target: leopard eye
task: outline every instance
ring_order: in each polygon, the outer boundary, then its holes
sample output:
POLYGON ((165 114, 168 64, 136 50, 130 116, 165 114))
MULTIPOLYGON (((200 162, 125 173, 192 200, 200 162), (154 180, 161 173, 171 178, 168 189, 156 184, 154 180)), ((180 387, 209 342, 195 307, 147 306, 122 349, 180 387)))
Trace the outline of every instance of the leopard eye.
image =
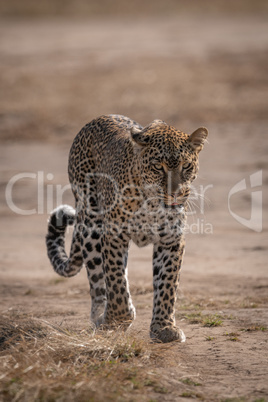
POLYGON ((188 169, 191 165, 191 163, 190 162, 186 162, 182 165, 183 169, 188 169))
POLYGON ((163 168, 162 164, 158 163, 155 163, 153 166, 155 169, 161 171, 159 170, 163 170, 163 168))

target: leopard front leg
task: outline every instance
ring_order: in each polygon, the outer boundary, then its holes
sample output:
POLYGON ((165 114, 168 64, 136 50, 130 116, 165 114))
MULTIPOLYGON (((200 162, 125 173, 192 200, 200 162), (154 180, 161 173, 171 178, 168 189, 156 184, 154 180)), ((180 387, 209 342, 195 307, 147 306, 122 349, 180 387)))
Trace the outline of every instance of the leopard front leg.
POLYGON ((112 328, 117 327, 126 328, 130 326, 135 317, 135 309, 132 303, 129 288, 127 274, 127 264, 129 243, 129 239, 122 234, 117 237, 106 235, 104 239, 104 251, 103 255, 104 263, 104 270, 105 276, 107 301, 104 316, 104 325, 107 325, 112 328))
POLYGON ((186 338, 182 330, 176 327, 175 318, 175 308, 176 296, 179 280, 179 273, 182 261, 184 250, 184 240, 182 239, 173 245, 167 245, 160 243, 154 245, 153 262, 154 301, 152 322, 150 328, 150 334, 152 339, 166 343, 177 340, 184 342, 186 338))

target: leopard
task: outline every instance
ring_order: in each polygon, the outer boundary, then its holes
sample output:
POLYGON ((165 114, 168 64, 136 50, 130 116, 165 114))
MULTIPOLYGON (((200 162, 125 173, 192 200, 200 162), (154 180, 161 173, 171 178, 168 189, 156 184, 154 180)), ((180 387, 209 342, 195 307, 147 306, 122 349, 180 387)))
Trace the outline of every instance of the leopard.
POLYGON ((47 254, 56 273, 64 277, 71 277, 78 274, 85 265, 89 282, 91 301, 90 319, 96 328, 127 329, 131 326, 136 315, 129 288, 127 263, 130 243, 135 243, 139 248, 153 244, 153 308, 149 334, 152 340, 165 343, 175 341, 184 342, 186 338, 182 329, 177 326, 175 319, 175 311, 181 267, 185 248, 185 230, 193 179, 196 179, 199 166, 199 156, 209 133, 205 127, 200 127, 191 134, 187 134, 160 120, 155 120, 144 126, 125 116, 113 114, 100 116, 84 126, 76 136, 69 152, 68 174, 76 208, 66 205, 61 205, 51 212, 48 223, 48 231, 46 237, 47 254), (73 226, 70 252, 66 254, 65 245, 66 232, 69 226, 73 226))

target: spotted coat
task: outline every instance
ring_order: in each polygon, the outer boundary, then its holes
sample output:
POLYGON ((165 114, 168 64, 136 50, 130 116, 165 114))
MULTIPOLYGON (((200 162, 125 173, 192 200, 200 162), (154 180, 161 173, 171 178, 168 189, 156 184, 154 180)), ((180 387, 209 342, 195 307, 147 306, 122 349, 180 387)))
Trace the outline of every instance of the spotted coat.
POLYGON ((59 207, 51 213, 46 241, 49 258, 56 272, 63 276, 69 277, 77 274, 85 264, 90 285, 91 302, 91 319, 97 326, 110 327, 128 327, 135 317, 135 310, 130 295, 127 274, 127 262, 129 245, 131 240, 141 247, 153 242, 153 282, 154 290, 153 313, 150 332, 152 338, 164 342, 178 340, 185 341, 184 333, 175 325, 175 306, 179 275, 184 249, 184 236, 183 231, 186 220, 187 205, 192 181, 196 178, 198 167, 198 153, 202 148, 208 133, 206 128, 200 128, 190 135, 181 132, 159 120, 154 121, 144 128, 129 118, 117 115, 100 116, 83 127, 74 140, 69 157, 69 177, 75 200, 75 209, 65 205, 59 207), (64 242, 66 226, 74 224, 73 238, 69 257, 66 253, 64 242))

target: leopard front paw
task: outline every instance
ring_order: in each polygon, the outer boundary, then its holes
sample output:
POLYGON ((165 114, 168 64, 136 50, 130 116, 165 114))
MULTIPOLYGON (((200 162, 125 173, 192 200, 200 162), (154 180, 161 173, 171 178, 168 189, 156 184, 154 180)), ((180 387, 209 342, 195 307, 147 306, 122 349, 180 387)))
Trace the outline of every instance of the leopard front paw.
POLYGON ((158 342, 166 343, 176 341, 183 342, 187 341, 184 333, 181 329, 178 328, 174 325, 169 325, 163 326, 158 323, 155 323, 151 325, 150 330, 150 336, 153 341, 158 342))
POLYGON ((104 318, 104 312, 106 303, 104 301, 97 303, 92 301, 91 316, 91 320, 92 322, 97 328, 104 324, 105 319, 104 318))
POLYGON ((96 318, 93 320, 91 321, 95 324, 96 328, 99 328, 104 325, 104 314, 100 314, 102 315, 98 316, 98 318, 96 318))

